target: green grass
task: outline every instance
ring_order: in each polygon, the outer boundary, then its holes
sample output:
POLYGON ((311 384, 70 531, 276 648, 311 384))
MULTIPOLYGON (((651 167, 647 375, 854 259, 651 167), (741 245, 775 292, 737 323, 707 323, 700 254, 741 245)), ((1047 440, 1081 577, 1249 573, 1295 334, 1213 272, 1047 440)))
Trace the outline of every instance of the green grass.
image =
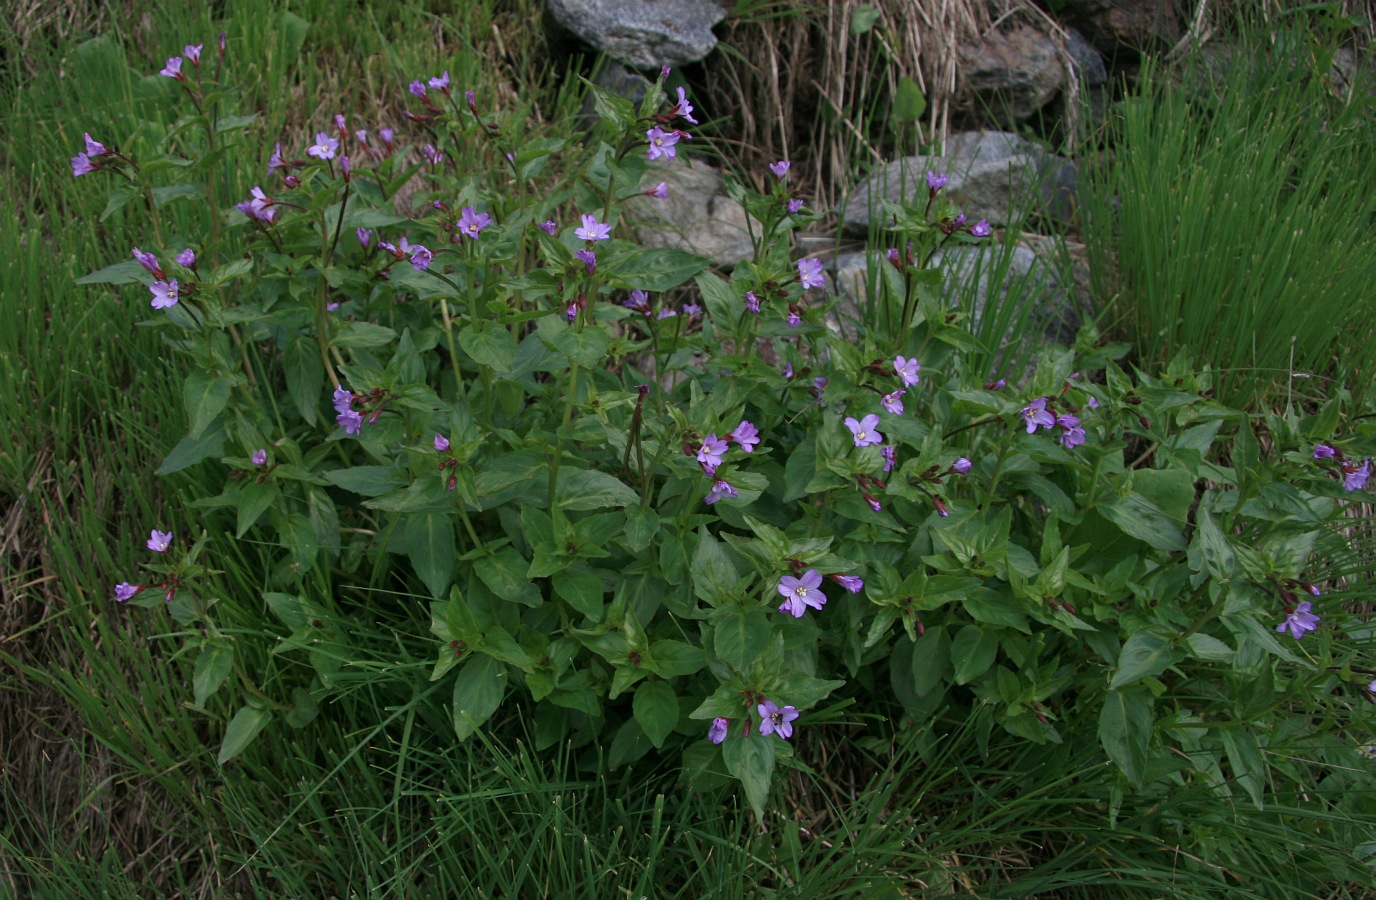
MULTIPOLYGON (((242 102, 262 113, 259 137, 305 133, 342 107, 394 122, 404 82, 444 68, 497 94, 498 73, 529 90, 519 98, 556 123, 576 106, 530 30, 534 4, 368 4, 365 11, 317 2, 233 4, 233 22, 210 22, 201 6, 160 6, 145 30, 136 16, 110 15, 108 36, 29 34, 24 65, 6 70, 3 200, 17 213, 0 224, 0 377, 0 501, 6 511, 0 592, 0 889, 21 896, 419 896, 896 897, 951 893, 984 896, 1354 896, 1370 875, 1356 851, 1375 838, 1362 758, 1336 737, 1310 738, 1300 722, 1272 750, 1299 758, 1284 789, 1292 804, 1260 811, 1198 783, 1160 797, 1125 797, 1089 742, 1045 749, 990 732, 979 711, 951 711, 900 734, 835 722, 799 739, 800 770, 791 772, 763 829, 733 791, 656 762, 613 770, 593 745, 536 748, 518 707, 468 743, 455 743, 446 700, 429 681, 428 619, 418 605, 380 592, 337 593, 325 576, 306 584, 349 638, 349 659, 339 678, 349 687, 306 729, 271 728, 228 766, 214 759, 233 706, 227 689, 196 711, 178 625, 161 611, 115 605, 110 586, 136 572, 143 538, 154 524, 190 534, 198 522, 175 518, 182 502, 220 490, 207 473, 154 480, 150 471, 184 431, 177 376, 153 330, 136 327, 147 311, 142 290, 74 287, 75 279, 153 242, 137 203, 101 222, 102 190, 66 168, 84 130, 126 146, 169 124, 160 98, 172 85, 150 75, 186 41, 229 31, 231 53, 257 87, 242 102)), ((258 597, 274 584, 273 549, 216 535, 209 548, 226 633, 250 636, 272 627, 258 597)), ((243 661, 269 691, 286 692, 310 676, 301 654, 258 655, 243 661)), ((206 209, 182 202, 159 211, 164 247, 207 228, 206 209)), ((218 204, 225 206, 263 176, 256 150, 237 160, 218 204)), ((986 325, 989 346, 1023 325, 1010 307, 986 325)), ((1351 550, 1333 564, 1355 580, 1371 554, 1351 550)))
POLYGON ((1133 342, 1144 368, 1160 367, 1178 353, 1216 370, 1220 399, 1234 405, 1251 406, 1333 395, 1344 384, 1359 406, 1368 394, 1376 353, 1371 327, 1376 300, 1369 288, 1376 273, 1376 239, 1371 231, 1373 173, 1376 169, 1376 130, 1373 100, 1360 91, 1344 95, 1330 89, 1325 59, 1306 43, 1268 45, 1255 37, 1238 52, 1222 55, 1214 71, 1201 60, 1175 71, 1149 65, 1135 90, 1110 113, 1111 159, 1092 179, 1086 237, 1100 294, 1117 298, 1110 312, 1133 342))

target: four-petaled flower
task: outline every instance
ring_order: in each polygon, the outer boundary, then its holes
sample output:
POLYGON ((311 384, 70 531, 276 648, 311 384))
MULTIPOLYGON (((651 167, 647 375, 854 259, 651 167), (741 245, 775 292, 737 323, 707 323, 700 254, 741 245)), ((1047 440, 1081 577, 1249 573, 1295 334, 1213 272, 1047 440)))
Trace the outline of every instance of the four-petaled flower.
POLYGON ((432 251, 422 245, 415 245, 411 248, 410 261, 413 267, 417 271, 423 271, 428 269, 433 257, 432 251))
POLYGON ((78 177, 96 171, 99 167, 91 162, 87 153, 81 152, 71 158, 70 161, 73 172, 73 177, 78 177))
POLYGON ((191 61, 193 65, 199 66, 200 58, 204 44, 198 44, 196 45, 184 45, 184 53, 187 59, 191 61))
POLYGON ((863 588, 863 581, 859 576, 836 574, 829 574, 828 578, 842 587, 849 592, 855 594, 860 593, 863 588))
POLYGON ((681 86, 676 89, 677 93, 677 101, 675 106, 668 111, 667 115, 679 117, 694 125, 698 124, 697 120, 693 118, 691 114, 694 108, 687 99, 685 89, 681 86))
POLYGON ((886 445, 881 448, 881 454, 884 460, 883 471, 886 473, 891 471, 895 464, 895 448, 891 446, 886 445))
POLYGON ((95 158, 106 154, 109 150, 102 143, 93 139, 88 133, 84 133, 83 137, 86 149, 86 155, 92 158, 95 158))
POLYGON ((167 551, 170 546, 173 536, 173 532, 162 532, 156 529, 152 529, 147 544, 147 548, 152 551, 161 553, 167 551))
POLYGON ((758 429, 749 420, 742 420, 739 425, 726 438, 736 442, 741 449, 748 453, 753 452, 753 448, 760 443, 758 429))
POLYGON ((267 465, 268 456, 266 448, 260 448, 252 453, 251 458, 252 465, 259 466, 267 465))
POLYGON ((450 441, 443 435, 438 433, 434 435, 433 444, 435 450, 441 452, 449 451, 450 445, 450 441))
POLYGON ((796 198, 788 201, 786 205, 787 212, 791 215, 799 212, 804 205, 805 201, 801 198, 796 198))
POLYGON ((708 435, 695 455, 697 460, 709 476, 715 473, 716 468, 722 464, 724 454, 728 449, 728 441, 721 439, 714 433, 708 435))
POLYGON ((115 596, 117 601, 122 602, 126 601, 130 599, 142 590, 142 586, 131 584, 127 582, 121 582, 115 586, 115 596))
POLYGON ((181 67, 183 60, 181 56, 176 56, 167 59, 165 67, 158 73, 162 76, 184 81, 185 77, 181 72, 181 67))
POLYGON ((881 404, 888 413, 895 414, 902 414, 904 411, 904 406, 901 399, 906 389, 899 389, 899 390, 886 394, 882 397, 881 404))
POLYGON ((775 587, 778 593, 786 598, 778 609, 800 619, 804 614, 807 606, 820 611, 824 606, 827 599, 821 590, 822 576, 814 569, 809 569, 800 578, 792 576, 783 576, 775 587))
POLYGON ((413 95, 423 100, 427 99, 427 91, 425 83, 419 80, 413 80, 408 86, 408 91, 413 95))
POLYGON ((595 272, 597 264, 597 258, 595 252, 588 249, 576 251, 574 256, 583 263, 587 274, 591 275, 595 272))
POLYGON ((153 309, 165 309, 177 305, 179 298, 179 287, 176 278, 169 281, 155 281, 150 287, 153 298, 150 304, 153 309))
POLYGON ((186 248, 175 256, 175 259, 178 264, 188 269, 194 269, 196 262, 196 255, 192 248, 186 248))
POLYGON ((155 257, 152 253, 141 251, 138 247, 134 247, 131 252, 132 257, 137 261, 151 274, 156 278, 161 279, 165 277, 164 273, 155 257))
POLYGON ((928 170, 926 174, 926 181, 930 191, 933 195, 946 185, 948 181, 948 175, 944 173, 938 173, 928 170))
POLYGON ((491 225, 492 219, 488 213, 478 213, 474 206, 466 206, 461 209, 461 216, 457 223, 460 233, 467 237, 476 239, 481 231, 491 225))
POLYGON ((307 154, 323 161, 334 159, 339 146, 339 141, 323 131, 316 134, 316 143, 308 147, 307 154))
POLYGON ((787 160, 781 160, 777 162, 769 164, 769 168, 776 178, 783 179, 788 172, 791 166, 791 162, 787 160))
POLYGON ((1056 425, 1056 417, 1046 410, 1048 397, 1039 397, 1020 411, 1026 422, 1026 433, 1032 434, 1040 427, 1049 429, 1056 425))
POLYGON ((793 730, 792 722, 798 718, 800 714, 793 706, 788 705, 781 708, 771 701, 766 700, 757 706, 757 712, 761 718, 760 732, 761 736, 776 734, 782 739, 787 739, 792 736, 793 730))
POLYGON ((801 316, 796 309, 790 309, 786 317, 786 323, 788 328, 797 328, 802 322, 801 316))
POLYGON ((442 92, 447 93, 450 85, 450 77, 447 69, 441 76, 433 77, 428 80, 428 87, 442 92))
POLYGON ((558 229, 558 226, 556 222, 552 220, 547 220, 538 226, 544 232, 551 236, 555 235, 558 229))
POLYGON ((745 304, 748 311, 755 314, 760 314, 760 301, 757 295, 752 291, 746 291, 744 298, 745 304))
POLYGON ((1344 488, 1349 491, 1356 491, 1365 489, 1371 474, 1371 460, 1367 459, 1358 467, 1344 467, 1344 488))
POLYGON ((1322 459, 1333 458, 1336 454, 1336 450, 1331 446, 1323 444, 1317 444, 1312 452, 1315 459, 1322 459))
POLYGON ((852 417, 845 418, 844 423, 854 436, 854 446, 862 448, 868 446, 881 444, 884 440, 883 435, 876 430, 879 424, 879 417, 875 414, 869 414, 859 421, 852 417))
POLYGON ((736 488, 724 480, 715 480, 711 488, 705 497, 704 502, 709 505, 713 504, 724 497, 731 499, 736 499, 739 495, 736 488))
POLYGON ((905 386, 911 387, 920 383, 919 371, 921 367, 916 359, 909 359, 899 355, 894 360, 894 371, 900 378, 905 386))
POLYGON ((370 247, 373 235, 371 230, 360 227, 356 231, 356 237, 360 244, 366 249, 370 247))
POLYGON ((951 471, 957 474, 964 474, 968 473, 972 466, 971 460, 960 456, 951 466, 951 471))
POLYGON ((1067 413, 1056 417, 1056 424, 1062 428, 1062 433, 1060 437, 1060 442, 1065 449, 1070 449, 1084 443, 1086 438, 1085 431, 1080 425, 1080 419, 1072 414, 1067 413))
POLYGON ((611 226, 606 223, 599 222, 594 214, 582 214, 581 219, 582 225, 574 231, 575 236, 582 240, 593 242, 609 239, 611 226))
POLYGON ((444 161, 445 157, 445 153, 437 148, 433 145, 428 143, 422 146, 422 154, 428 163, 432 165, 438 165, 444 161))
POLYGON ((708 737, 711 742, 715 744, 720 744, 724 742, 728 735, 729 727, 729 719, 722 717, 716 717, 713 721, 709 729, 708 737))
POLYGON ((1295 608, 1275 630, 1279 633, 1283 633, 1288 630, 1292 637, 1299 641, 1305 633, 1316 629, 1321 617, 1311 612, 1313 604, 1309 601, 1304 601, 1298 604, 1295 608))
POLYGON ((971 226, 969 233, 975 237, 987 237, 991 232, 991 228, 987 220, 981 219, 973 226, 971 226))
POLYGON ((651 161, 663 158, 676 158, 676 146, 680 138, 680 133, 676 130, 667 131, 656 125, 645 133, 649 142, 647 157, 651 161))
POLYGON ((663 200, 668 198, 669 194, 668 186, 666 182, 660 182, 652 189, 643 192, 645 196, 663 200))
POLYGON ((804 258, 797 261, 797 268, 799 275, 799 280, 804 290, 825 286, 825 280, 823 274, 823 264, 820 259, 804 258))

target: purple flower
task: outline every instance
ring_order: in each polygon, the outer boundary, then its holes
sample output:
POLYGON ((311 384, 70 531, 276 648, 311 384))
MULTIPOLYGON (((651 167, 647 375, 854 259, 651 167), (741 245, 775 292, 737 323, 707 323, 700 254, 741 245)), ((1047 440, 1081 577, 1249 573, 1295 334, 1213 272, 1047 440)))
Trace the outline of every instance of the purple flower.
POLYGON ((828 578, 852 594, 857 594, 861 592, 863 588, 863 581, 860 577, 851 575, 829 574, 828 578))
POLYGON ((176 255, 175 259, 178 264, 189 269, 193 269, 196 264, 196 255, 192 248, 187 248, 176 255))
POLYGON ((805 201, 801 198, 796 198, 788 201, 786 205, 787 212, 790 214, 796 214, 803 208, 805 201))
POLYGON ((791 162, 787 160, 781 160, 777 162, 769 164, 768 168, 773 173, 776 178, 781 179, 785 178, 791 166, 791 162))
POLYGON ((415 245, 412 249, 410 260, 414 270, 419 271, 423 271, 428 269, 433 259, 433 253, 427 248, 421 245, 415 245))
POLYGON ((1315 630, 1321 617, 1312 613, 1312 602, 1304 601, 1298 604, 1295 608, 1275 630, 1279 633, 1289 632, 1294 639, 1299 640, 1306 632, 1315 630))
POLYGON ((881 448, 881 454, 884 460, 883 472, 887 473, 891 471, 895 464, 895 448, 891 446, 886 445, 881 448))
POLYGON ((131 584, 127 582, 121 582, 115 586, 115 596, 117 601, 122 602, 129 600, 143 589, 142 586, 131 584))
POLYGON ((729 448, 728 441, 718 438, 715 433, 708 435, 695 455, 697 460, 709 476, 715 473, 716 468, 722 464, 724 454, 729 448))
POLYGON ((682 310, 685 315, 691 317, 699 315, 702 311, 702 309, 700 305, 690 302, 683 305, 682 310))
POLYGON ((96 171, 99 167, 92 163, 86 152, 81 152, 70 158, 70 162, 73 172, 73 177, 78 177, 96 171))
POLYGON ((337 417, 337 422, 347 435, 355 435, 360 431, 362 423, 362 417, 361 413, 349 409, 340 411, 337 417))
POLYGON ((548 220, 536 227, 538 227, 547 234, 552 236, 556 234, 558 227, 557 223, 552 220, 548 220))
POLYGON ((813 380, 813 392, 816 396, 820 397, 829 383, 829 379, 823 376, 815 376, 813 380))
POLYGON ((136 260, 151 274, 157 279, 161 279, 165 277, 164 273, 153 254, 142 251, 138 248, 134 247, 131 252, 132 257, 136 260))
POLYGON ((566 320, 571 324, 576 320, 578 312, 579 306, 576 300, 566 307, 565 314, 566 320))
POLYGON ((1040 427, 1049 429, 1057 424, 1054 416, 1046 410, 1048 397, 1039 397, 1020 411, 1026 422, 1026 433, 1032 434, 1040 427))
POLYGON ((1368 692, 1376 693, 1376 680, 1373 680, 1366 688, 1368 692))
POLYGON ((1085 431, 1080 425, 1080 418, 1068 413, 1056 417, 1056 424, 1063 429, 1059 441, 1066 450, 1085 443, 1086 438, 1085 431))
POLYGON ((411 94, 423 100, 427 98, 427 91, 425 83, 419 80, 414 80, 408 85, 408 89, 411 94))
POLYGON ((394 140, 394 130, 390 128, 381 128, 379 131, 379 136, 386 147, 390 149, 392 147, 394 140))
POLYGON ((366 249, 370 248, 372 240, 373 234, 371 230, 360 227, 356 231, 356 236, 361 246, 366 249))
POLYGON ((88 157, 95 158, 106 154, 109 150, 103 144, 93 139, 88 133, 84 133, 83 137, 86 149, 85 153, 88 157))
POLYGON ((667 115, 680 117, 695 125, 699 122, 691 116, 694 108, 687 99, 685 89, 681 86, 677 88, 677 101, 675 106, 668 111, 667 115))
POLYGON ((185 77, 181 72, 181 66, 183 61, 181 56, 176 56, 167 59, 165 67, 158 73, 162 76, 184 81, 185 77))
POLYGON ((450 442, 444 435, 436 433, 434 437, 433 442, 434 449, 439 452, 444 452, 450 449, 450 442))
POLYGON ((187 45, 184 48, 184 53, 187 59, 191 61, 193 65, 199 66, 201 53, 203 48, 203 44, 187 45))
POLYGON ((1001 378, 985 385, 987 390, 995 391, 1003 389, 1007 383, 1005 379, 1001 378))
POLYGON ((851 417, 845 418, 844 423, 852 432, 854 437, 854 446, 862 448, 868 446, 881 444, 884 440, 883 435, 876 430, 880 420, 876 414, 869 414, 859 421, 851 417))
POLYGON ((900 355, 894 359, 894 371, 901 379, 905 386, 911 387, 920 383, 919 371, 921 367, 916 359, 908 359, 900 355))
POLYGON ((944 173, 938 173, 928 170, 926 174, 926 181, 930 191, 933 195, 944 187, 948 181, 948 175, 944 173))
POLYGON ((761 736, 776 734, 782 739, 787 739, 792 736, 793 730, 792 722, 799 717, 798 711, 791 705, 781 708, 768 699, 757 705, 757 712, 761 718, 760 732, 761 736))
POLYGON ((969 472, 972 467, 971 460, 960 456, 951 466, 951 471, 957 474, 965 474, 969 472))
POLYGON ((904 407, 901 398, 906 391, 905 389, 901 389, 882 396, 881 404, 886 411, 892 414, 897 414, 901 415, 904 411, 904 407))
POLYGON ((1331 446, 1323 444, 1317 444, 1312 452, 1315 459, 1327 459, 1335 457, 1337 451, 1331 446))
POLYGON ((1095 396, 1089 396, 1087 403, 1088 408, 1092 409, 1096 409, 1100 408, 1100 403, 1095 396))
POLYGON ((268 455, 265 448, 261 448, 251 453, 251 461, 254 466, 261 466, 266 465, 268 459, 268 455))
POLYGON ((457 223, 460 233, 469 238, 476 239, 480 232, 492 224, 492 217, 486 213, 478 213, 473 206, 466 206, 461 209, 461 216, 457 223))
POLYGON ((236 204, 236 208, 247 217, 266 224, 271 224, 276 216, 276 210, 272 207, 273 202, 263 191, 260 186, 255 186, 251 191, 251 195, 249 199, 236 204))
POLYGON ((760 314, 760 301, 757 295, 752 291, 747 291, 744 298, 746 307, 749 312, 756 314, 760 314))
POLYGON ((647 158, 652 161, 662 158, 675 158, 677 153, 675 146, 680 138, 680 133, 676 130, 666 132, 660 126, 656 126, 646 132, 649 143, 647 158))
POLYGON ((870 494, 862 494, 863 498, 871 508, 873 512, 877 513, 882 510, 882 506, 879 500, 870 494))
POLYGON ((748 453, 753 452, 754 447, 760 443, 758 429, 749 420, 742 420, 733 432, 726 437, 730 440, 735 441, 742 450, 748 453))
POLYGON ((332 312, 338 310, 341 304, 337 301, 332 301, 326 303, 326 312, 332 312))
POLYGON ((975 225, 971 226, 969 233, 975 237, 987 237, 991 232, 991 228, 987 220, 981 219, 975 225))
POLYGON ((1358 467, 1344 466, 1344 488, 1349 491, 1356 491, 1365 489, 1371 473, 1371 460, 1367 459, 1358 467))
POLYGON ((804 258, 797 261, 797 268, 801 285, 804 290, 825 286, 825 281, 823 274, 823 264, 821 260, 817 259, 804 258))
POLYGON ((476 117, 477 113, 475 92, 472 90, 466 90, 464 93, 466 104, 472 114, 476 117))
POLYGON ((165 309, 177 305, 179 298, 179 287, 176 278, 169 281, 155 281, 150 287, 153 298, 150 304, 153 309, 165 309))
POLYGON ((651 311, 648 301, 649 297, 648 293, 639 289, 634 289, 626 300, 622 301, 623 306, 645 316, 649 316, 651 311))
POLYGON ((440 77, 433 77, 428 80, 428 88, 447 93, 450 85, 450 77, 447 69, 440 77))
POLYGON ((354 132, 354 138, 360 145, 367 146, 369 142, 369 135, 366 129, 359 129, 354 132))
POLYGON ((428 163, 432 165, 439 165, 445 158, 445 153, 429 143, 422 146, 422 154, 428 163))
POLYGON ((645 196, 651 197, 657 199, 668 199, 669 195, 668 187, 666 182, 659 182, 653 189, 643 192, 645 196))
POLYGON ((595 215, 585 214, 581 216, 582 225, 574 233, 579 239, 591 242, 601 241, 609 239, 611 225, 598 221, 595 215))
POLYGON ((713 504, 724 497, 734 499, 738 498, 738 492, 736 488, 724 480, 715 480, 711 488, 705 497, 704 502, 709 505, 713 504))
POLYGON ((149 550, 161 553, 167 551, 173 538, 173 532, 162 532, 154 528, 150 533, 150 537, 146 545, 149 550))
POLYGON ((792 328, 798 327, 802 321, 800 314, 794 309, 790 309, 787 315, 786 320, 787 327, 792 328))
POLYGON ((316 134, 316 143, 308 147, 307 154, 323 161, 334 159, 340 142, 323 131, 316 134))
POLYGON ((786 362, 781 371, 782 376, 786 379, 792 379, 794 376, 794 371, 791 362, 786 362))
POLYGON ((340 413, 350 410, 353 397, 353 393, 339 386, 333 393, 332 399, 335 410, 340 413))
POLYGON ((807 606, 820 611, 826 603, 826 596, 821 592, 822 576, 814 569, 808 569, 801 578, 784 575, 776 586, 776 591, 787 599, 778 609, 798 618, 803 617, 807 606))
POLYGON ((729 719, 717 716, 713 721, 709 729, 708 737, 711 742, 715 744, 722 744, 727 737, 729 729, 729 719))
POLYGON ((584 264, 587 274, 591 275, 595 272, 597 264, 597 258, 595 253, 591 250, 586 249, 577 251, 574 256, 584 264))

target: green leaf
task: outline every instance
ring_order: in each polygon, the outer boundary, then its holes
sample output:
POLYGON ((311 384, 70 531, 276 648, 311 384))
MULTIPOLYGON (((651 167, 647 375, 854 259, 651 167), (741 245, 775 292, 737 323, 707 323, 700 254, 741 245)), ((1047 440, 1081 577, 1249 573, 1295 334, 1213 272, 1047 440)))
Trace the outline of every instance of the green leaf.
POLYGON ((1169 641, 1150 631, 1141 631, 1131 636, 1124 645, 1119 657, 1117 671, 1110 683, 1110 690, 1115 690, 1132 684, 1144 677, 1154 677, 1160 675, 1169 666, 1178 660, 1178 656, 1169 641))
POLYGON ((608 473, 592 470, 565 470, 560 472, 556 496, 557 506, 564 510, 587 510, 608 507, 622 507, 640 503, 639 495, 631 488, 608 473))
POLYGON ((333 345, 339 347, 372 348, 386 346, 398 338, 397 332, 388 327, 360 321, 355 321, 347 324, 334 336, 333 345))
POLYGON ((1156 549, 1166 551, 1181 551, 1186 549, 1186 544, 1182 533, 1173 520, 1154 504, 1141 495, 1135 493, 1130 495, 1114 497, 1100 504, 1097 509, 1124 532, 1156 549))
POLYGON ((529 565, 516 549, 508 545, 492 553, 478 559, 474 563, 474 571, 485 585, 499 598, 531 607, 539 606, 542 599, 541 592, 525 575, 529 565))
POLYGON ((416 572, 434 597, 438 598, 443 596, 451 581, 455 560, 455 539, 453 519, 449 514, 413 514, 406 517, 406 541, 411 561, 416 572))
POLYGON ((452 712, 455 732, 461 742, 470 736, 490 718, 500 705, 508 680, 507 665, 489 656, 479 655, 469 659, 460 670, 456 678, 452 698, 452 712))
POLYGON ((183 397, 186 411, 189 421, 189 436, 193 439, 199 438, 216 419, 228 404, 232 384, 228 378, 213 376, 203 370, 196 370, 189 375, 185 383, 183 397))
POLYGON ((723 759, 729 772, 741 782, 759 823, 763 825, 764 809, 768 797, 774 764, 776 736, 762 736, 754 733, 747 737, 730 736, 722 745, 723 759))
POLYGON ((1015 604, 1014 598, 991 589, 978 588, 962 598, 962 604, 973 619, 992 624, 1013 627, 1025 633, 1031 633, 1024 614, 1015 604))
POLYGON ((222 765, 239 755, 263 729, 272 718, 269 712, 250 706, 245 706, 239 710, 228 725, 217 759, 218 764, 222 765))
POLYGON ((716 623, 714 633, 714 644, 716 655, 738 671, 745 671, 761 652, 767 643, 770 633, 768 617, 764 610, 758 607, 748 607, 721 619, 716 623))
POLYGON ((660 680, 645 681, 637 688, 633 700, 633 714, 656 749, 661 748, 664 741, 677 725, 679 717, 679 708, 677 696, 672 688, 667 682, 660 680))
POLYGON ((223 423, 218 423, 196 440, 189 435, 182 438, 159 466, 155 474, 163 476, 179 471, 206 459, 223 455, 226 434, 223 423))
POLYGON ((114 186, 110 191, 107 198, 107 203, 99 218, 100 222, 104 222, 111 216, 129 202, 140 195, 138 189, 132 185, 121 183, 114 186))
POLYGON ((114 285, 143 283, 145 270, 137 261, 129 260, 102 268, 74 280, 75 284, 81 285, 94 284, 110 284, 114 285))
POLYGON ((201 199, 204 195, 204 190, 200 185, 192 183, 182 183, 151 188, 150 192, 155 208, 161 209, 169 203, 179 199, 201 199))
POLYGON ((244 128, 256 121, 259 117, 259 113, 253 113, 249 114, 223 116, 216 122, 216 132, 221 133, 244 128))
POLYGON ((851 36, 860 36, 872 30, 881 17, 881 12, 877 7, 870 5, 865 5, 855 8, 851 15, 849 29, 851 36))
POLYGON ((258 520, 263 513, 271 506, 278 495, 277 485, 271 479, 259 482, 255 479, 246 482, 240 493, 237 515, 236 537, 241 538, 258 520))
POLYGON ((1231 662, 1236 656, 1235 651, 1222 641, 1212 636, 1201 633, 1193 633, 1185 640, 1195 658, 1212 661, 1231 662))
POLYGON ((914 122, 919 121, 926 110, 927 104, 925 96, 920 87, 911 77, 904 75, 899 77, 892 110, 892 117, 899 122, 914 122))
POLYGON ((361 466, 345 469, 332 470, 321 473, 324 478, 334 485, 365 497, 376 497, 406 486, 406 479, 402 472, 391 466, 361 466))
POLYGON ((640 759, 651 750, 652 743, 638 720, 630 719, 624 722, 613 738, 607 757, 608 767, 615 769, 640 759))
POLYGON ((234 658, 234 646, 224 643, 215 643, 204 648, 197 658, 193 673, 194 704, 198 708, 204 708, 205 701, 218 690, 232 671, 234 658))
POLYGON ((1098 731, 1099 738, 1109 758, 1135 786, 1141 786, 1145 777, 1147 759, 1152 730, 1152 709, 1149 692, 1141 685, 1127 689, 1111 691, 1107 694, 1100 716, 1098 731))
POLYGON ((625 543, 628 549, 634 552, 639 552, 647 548, 659 529, 659 518, 653 509, 644 509, 637 505, 626 507, 625 543))
POLYGON ((683 284, 706 269, 711 261, 679 249, 653 248, 638 251, 619 261, 613 272, 614 276, 625 282, 629 287, 652 292, 668 291, 683 284))
POLYGON ((288 393, 307 425, 315 425, 320 398, 324 386, 325 373, 317 346, 313 340, 297 335, 291 339, 284 352, 283 363, 288 393))
POLYGON ((476 323, 462 329, 459 334, 459 346, 477 363, 491 368, 500 373, 512 373, 515 360, 516 348, 511 335, 507 329, 498 325, 490 325, 476 323))
POLYGON ((951 657, 954 667, 954 679, 957 684, 966 684, 985 672, 993 664, 999 645, 999 640, 997 634, 974 625, 966 625, 958 632, 951 645, 951 657))
POLYGON ((1258 810, 1264 809, 1264 802, 1263 798, 1266 772, 1266 767, 1256 736, 1249 731, 1235 728, 1224 728, 1217 731, 1223 744, 1233 771, 1234 780, 1242 786, 1258 810))
POLYGON ((1203 562, 1210 576, 1217 582, 1228 582, 1236 573, 1236 556, 1228 538, 1218 526, 1202 502, 1197 510, 1197 542, 1203 556, 1203 562))
POLYGON ((920 697, 925 696, 939 685, 951 670, 952 642, 945 627, 938 626, 927 630, 925 634, 912 644, 912 680, 914 692, 920 697))
POLYGON ((718 541, 704 527, 700 529, 697 547, 694 554, 690 573, 695 594, 710 606, 719 606, 731 598, 733 589, 739 578, 739 574, 718 541))
POLYGON ((575 567, 555 573, 551 578, 551 585, 556 593, 565 600, 576 610, 594 622, 601 622, 605 610, 603 585, 600 578, 586 569, 575 567))

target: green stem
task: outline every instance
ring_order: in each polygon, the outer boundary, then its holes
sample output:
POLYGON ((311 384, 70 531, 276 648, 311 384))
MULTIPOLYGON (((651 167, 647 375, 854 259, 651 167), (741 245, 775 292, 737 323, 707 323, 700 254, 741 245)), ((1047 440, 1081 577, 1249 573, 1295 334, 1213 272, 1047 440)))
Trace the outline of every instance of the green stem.
POLYGON ((551 469, 548 490, 548 509, 554 509, 558 477, 564 446, 565 434, 571 422, 573 408, 576 401, 580 367, 576 360, 571 360, 571 374, 569 388, 565 398, 565 407, 561 425, 557 437, 554 457, 551 463, 551 469))

